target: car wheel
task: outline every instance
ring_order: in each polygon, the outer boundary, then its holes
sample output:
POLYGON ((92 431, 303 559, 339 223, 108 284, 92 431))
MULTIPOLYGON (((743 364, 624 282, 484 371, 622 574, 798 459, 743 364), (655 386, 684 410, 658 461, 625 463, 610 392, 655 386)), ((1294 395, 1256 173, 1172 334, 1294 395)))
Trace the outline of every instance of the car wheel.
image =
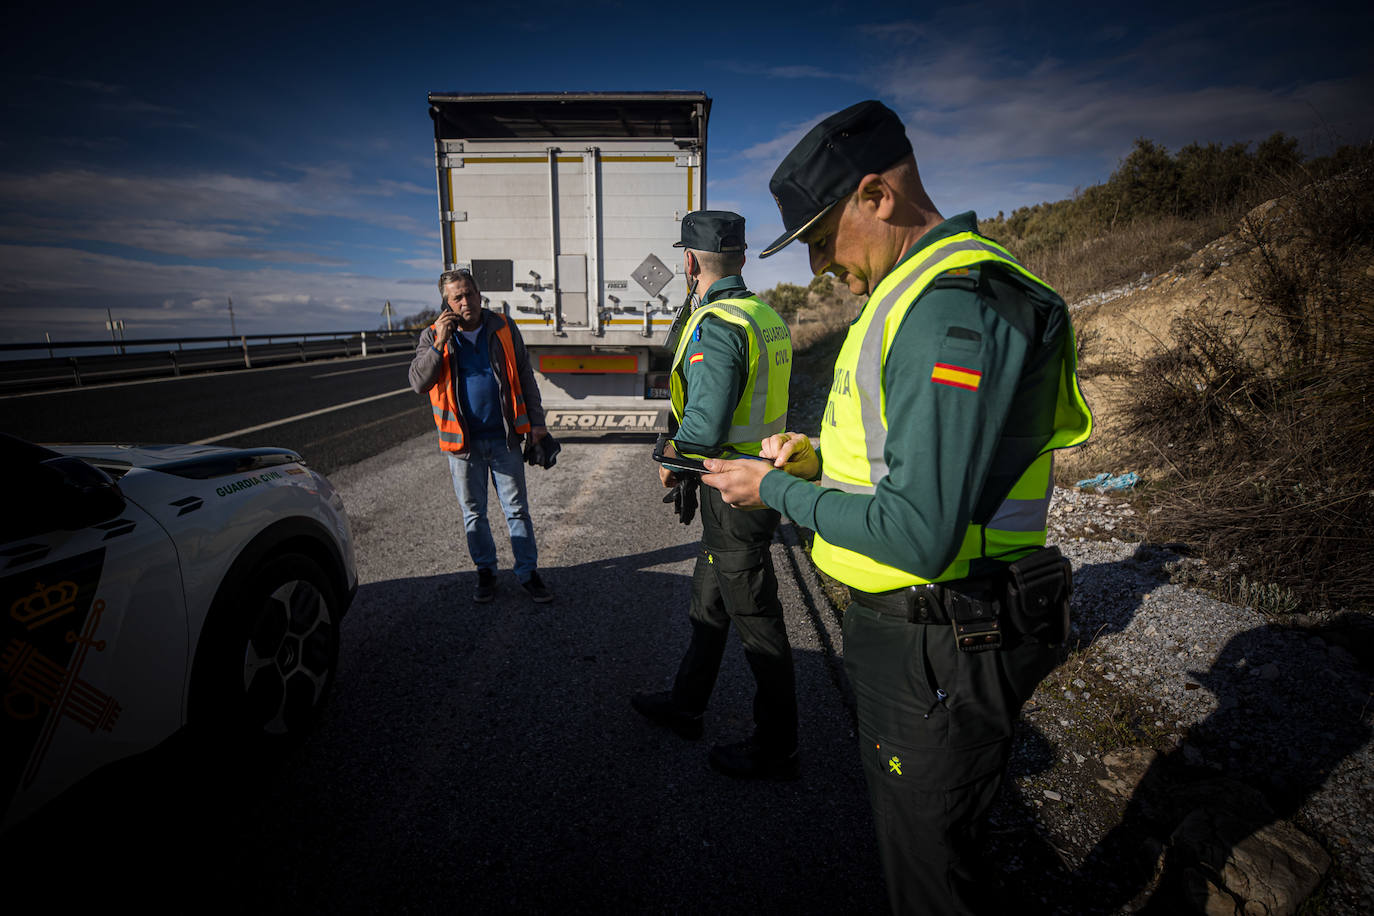
POLYGON ((223 593, 207 623, 205 669, 197 674, 201 725, 226 725, 232 730, 279 740, 300 736, 314 724, 331 689, 338 660, 340 603, 328 578, 315 561, 296 553, 269 559, 256 569, 241 588, 223 593))

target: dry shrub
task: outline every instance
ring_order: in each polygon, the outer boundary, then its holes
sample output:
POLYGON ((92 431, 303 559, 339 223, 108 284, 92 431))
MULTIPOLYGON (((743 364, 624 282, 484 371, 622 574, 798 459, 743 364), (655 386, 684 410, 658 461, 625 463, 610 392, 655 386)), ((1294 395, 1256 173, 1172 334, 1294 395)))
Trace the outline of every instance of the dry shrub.
POLYGON ((1162 459, 1173 471, 1164 485, 1150 493, 1149 536, 1195 545, 1225 577, 1223 588, 1238 599, 1268 604, 1270 610, 1340 608, 1374 609, 1374 539, 1367 524, 1374 507, 1374 418, 1374 168, 1365 167, 1305 187, 1243 221, 1241 233, 1258 254, 1241 287, 1258 308, 1257 326, 1231 327, 1213 318, 1189 316, 1175 324, 1175 344, 1145 359, 1132 379, 1136 395, 1128 410, 1136 460, 1162 459))
MULTIPOLYGON (((847 328, 859 311, 865 300, 853 294, 832 275, 815 276, 805 290, 805 303, 795 308, 785 316, 788 321, 794 350, 804 351, 822 342, 831 342, 837 333, 847 328)), ((766 301, 773 301, 768 297, 789 284, 780 284, 775 289, 761 294, 766 301)))
POLYGON ((1146 276, 1152 276, 1169 269, 1202 246, 1223 234, 1234 224, 1235 215, 1222 211, 1203 218, 1189 219, 1168 216, 1141 220, 1109 230, 1090 238, 1074 238, 1046 247, 1017 248, 1014 239, 1009 248, 1031 271, 1046 280, 1069 302, 1074 302, 1091 293, 1116 288, 1146 276))
POLYGON ((1173 345, 1160 347, 1138 365, 1132 374, 1135 397, 1129 411, 1126 431, 1132 442, 1147 444, 1172 464, 1210 463, 1218 450, 1247 453, 1258 444, 1255 437, 1262 434, 1266 412, 1281 398, 1277 382, 1250 355, 1251 349, 1244 345, 1250 330, 1245 326, 1237 327, 1213 316, 1191 316, 1175 320, 1172 333, 1173 345), (1183 457, 1172 457, 1174 450, 1182 451, 1183 457))
POLYGON ((835 359, 847 335, 848 328, 863 301, 851 294, 830 275, 814 278, 809 286, 807 307, 799 310, 789 322, 794 354, 789 410, 789 428, 813 436, 819 434, 821 418, 828 396, 835 359))
POLYGON ((820 310, 800 321, 794 321, 789 324, 794 350, 806 350, 846 329, 853 319, 853 315, 836 308, 820 310))
POLYGON ((1187 543, 1200 552, 1221 575, 1222 590, 1242 600, 1255 601, 1246 591, 1265 591, 1295 595, 1306 609, 1337 608, 1374 609, 1374 582, 1369 575, 1374 549, 1367 531, 1367 520, 1374 507, 1367 476, 1372 456, 1367 445, 1341 442, 1339 437, 1290 436, 1277 440, 1255 461, 1216 461, 1208 472, 1180 478, 1148 495, 1147 538, 1187 543), (1356 445, 1355 454, 1331 454, 1345 445, 1356 445))

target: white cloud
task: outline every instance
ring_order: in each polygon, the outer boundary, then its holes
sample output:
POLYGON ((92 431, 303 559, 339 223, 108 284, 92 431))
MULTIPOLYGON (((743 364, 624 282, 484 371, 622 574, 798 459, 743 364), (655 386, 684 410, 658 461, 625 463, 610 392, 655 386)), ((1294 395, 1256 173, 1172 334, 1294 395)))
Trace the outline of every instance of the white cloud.
POLYGON ((429 197, 436 195, 436 189, 432 186, 423 186, 410 182, 387 180, 381 180, 370 186, 360 186, 357 192, 361 194, 390 197, 399 194, 417 194, 429 197))
POLYGON ((357 186, 346 166, 326 164, 302 170, 302 178, 275 180, 224 173, 202 173, 180 176, 142 175, 79 169, 54 170, 30 175, 12 173, 0 175, 0 240, 61 245, 79 241, 120 245, 162 255, 204 259, 231 258, 317 265, 345 265, 349 261, 308 249, 333 238, 331 221, 365 224, 418 237, 432 236, 432 226, 404 209, 396 209, 377 199, 419 192, 417 185, 388 180, 357 186))
POLYGON ((99 93, 108 95, 121 94, 126 91, 124 86, 95 80, 85 79, 74 80, 70 79, 63 79, 57 82, 85 91, 99 93))
POLYGON ((809 64, 793 64, 771 65, 730 58, 711 62, 711 67, 745 75, 784 80, 817 80, 850 82, 858 81, 862 78, 854 73, 835 71, 809 64))
MULTIPOLYGON (((905 121, 928 189, 945 216, 970 208, 985 216, 1035 203, 1072 197, 1076 189, 1106 180, 1138 136, 1150 137, 1174 150, 1189 142, 1255 141, 1281 129, 1305 141, 1321 138, 1325 124, 1344 141, 1368 138, 1374 119, 1374 89, 1367 78, 1300 80, 1270 88, 1252 78, 1234 78, 1206 63, 1215 52, 1215 21, 1204 19, 1150 30, 1118 28, 1097 34, 1102 46, 1085 49, 1089 56, 1071 61, 1032 41, 1008 42, 1006 22, 977 16, 977 7, 958 9, 959 28, 938 14, 927 20, 863 24, 850 30, 866 42, 919 46, 919 53, 873 54, 881 63, 862 75, 873 96, 889 103, 905 121), (958 33, 958 41, 929 41, 929 36, 958 33)), ((749 220, 751 250, 771 241, 782 229, 765 185, 779 161, 814 124, 837 109, 827 109, 802 120, 791 118, 777 126, 777 136, 735 152, 712 174, 711 199, 736 201, 749 220)), ((810 275, 802 249, 795 245, 767 261, 751 259, 746 270, 752 287, 762 290, 779 281, 804 283, 810 275)))
POLYGON ((53 246, 0 245, 0 339, 18 342, 41 341, 46 330, 54 340, 102 339, 107 308, 125 323, 126 337, 189 336, 226 333, 229 327, 228 300, 233 299, 235 324, 239 333, 298 332, 366 329, 380 325, 382 304, 389 299, 398 314, 411 314, 431 304, 430 280, 408 277, 401 280, 355 273, 298 272, 266 267, 244 270, 181 264, 170 265, 53 246))
POLYGON ((806 134, 809 130, 833 112, 823 111, 815 114, 803 121, 793 121, 783 126, 781 133, 775 138, 746 147, 735 154, 740 159, 756 161, 762 160, 769 164, 770 171, 806 134))
POLYGON ((380 224, 396 230, 428 234, 431 227, 420 227, 414 219, 397 215, 388 208, 362 204, 360 198, 372 195, 390 196, 399 190, 418 193, 419 186, 387 181, 356 187, 346 167, 322 166, 304 170, 302 180, 273 180, 219 172, 198 173, 178 176, 146 175, 79 169, 56 170, 34 174, 0 174, 0 202, 13 212, 17 208, 39 213, 78 213, 205 221, 233 221, 268 226, 292 216, 328 217, 380 224))
MULTIPOLYGON (((1073 188, 1104 181, 1138 137, 1149 137, 1174 150, 1189 142, 1253 142, 1281 129, 1305 141, 1319 138, 1323 124, 1338 119, 1349 126, 1348 135, 1367 134, 1374 121, 1374 106, 1356 101, 1369 96, 1369 87, 1357 79, 1310 81, 1277 89, 1219 83, 1191 88, 1137 78, 1145 53, 1137 49, 1110 61, 1091 61, 1074 65, 1048 56, 1020 63, 972 41, 936 54, 911 57, 874 70, 872 77, 879 96, 888 100, 907 125, 927 185, 938 203, 955 197, 959 210, 967 204, 990 212, 1070 196, 1073 188), (1033 196, 1048 191, 1059 197, 1033 196)), ((1181 36, 1172 47, 1172 54, 1201 53, 1181 36)))
POLYGON ((66 245, 75 241, 102 242, 159 254, 188 258, 211 259, 231 258, 258 261, 326 266, 347 266, 350 262, 344 259, 269 242, 263 227, 197 226, 167 220, 61 219, 37 218, 8 225, 0 224, 0 241, 24 244, 66 245))
POLYGON ((901 46, 914 44, 925 38, 930 32, 929 28, 913 21, 894 21, 896 22, 864 24, 857 26, 856 30, 863 38, 880 40, 901 46))

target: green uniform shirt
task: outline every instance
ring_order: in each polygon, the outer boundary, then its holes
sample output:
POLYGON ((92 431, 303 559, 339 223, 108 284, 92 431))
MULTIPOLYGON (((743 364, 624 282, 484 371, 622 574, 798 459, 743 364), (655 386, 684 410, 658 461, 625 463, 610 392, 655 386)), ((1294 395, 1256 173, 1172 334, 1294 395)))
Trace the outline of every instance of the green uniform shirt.
MULTIPOLYGON (((686 381, 683 415, 674 438, 687 442, 708 445, 716 445, 727 441, 733 415, 748 377, 749 361, 748 343, 739 327, 709 315, 698 326, 699 336, 690 341, 683 359, 686 381), (703 354, 702 359, 692 362, 696 354, 703 354)), ((741 276, 734 275, 718 280, 708 288, 703 304, 726 298, 738 298, 748 295, 749 291, 741 276)))
MULTIPOLYGON (((1000 270, 989 268, 963 276, 937 279, 908 312, 892 343, 883 379, 888 424, 885 457, 889 470, 872 495, 826 490, 777 470, 766 475, 760 487, 763 501, 800 524, 821 533, 827 541, 922 577, 935 577, 952 562, 976 510, 990 512, 995 506, 976 506, 991 475, 996 477, 990 493, 1015 464, 1017 476, 1050 439, 1053 417, 1020 417, 1012 410, 1027 371, 1032 375, 1058 354, 1058 342, 1068 322, 1035 318, 1036 310, 1063 313, 1062 301, 1046 290, 1040 303, 1023 286, 1000 280, 1000 270), (952 329, 966 329, 981 334, 984 358, 981 382, 975 392, 933 383, 929 371, 952 329), (1009 448, 1009 435, 1024 436, 1009 448), (1024 462, 1008 451, 1025 452, 1024 462)), ((953 216, 925 234, 903 257, 903 261, 949 236, 977 229, 972 211, 953 216)))

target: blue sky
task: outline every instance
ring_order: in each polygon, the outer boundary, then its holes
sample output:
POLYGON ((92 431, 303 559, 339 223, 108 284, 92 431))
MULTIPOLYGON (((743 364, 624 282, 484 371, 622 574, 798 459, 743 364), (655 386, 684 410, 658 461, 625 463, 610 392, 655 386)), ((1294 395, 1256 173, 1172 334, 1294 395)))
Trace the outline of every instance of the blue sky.
MULTIPOLYGON (((375 5, 235 3, 207 11, 192 4, 41 4, 8 15, 0 62, 6 87, 0 131, 0 342, 106 338, 106 309, 123 320, 128 338, 228 333, 230 296, 239 333, 376 328, 385 300, 402 316, 433 304, 440 254, 428 91, 703 90, 711 97, 708 206, 744 213, 754 253, 782 231, 766 182, 781 156, 820 118, 865 97, 882 99, 904 117, 931 197, 946 216, 971 208, 984 215, 1068 196, 1107 177, 1139 136, 1176 148, 1191 141, 1249 142, 1283 129, 1315 154, 1374 137, 1374 17, 1367 4, 1157 3, 1118 12, 1101 5, 1007 3, 658 4, 590 1, 577 3, 375 5)), ((794 245, 773 259, 751 259, 744 274, 754 289, 809 280, 803 251, 794 245)))

